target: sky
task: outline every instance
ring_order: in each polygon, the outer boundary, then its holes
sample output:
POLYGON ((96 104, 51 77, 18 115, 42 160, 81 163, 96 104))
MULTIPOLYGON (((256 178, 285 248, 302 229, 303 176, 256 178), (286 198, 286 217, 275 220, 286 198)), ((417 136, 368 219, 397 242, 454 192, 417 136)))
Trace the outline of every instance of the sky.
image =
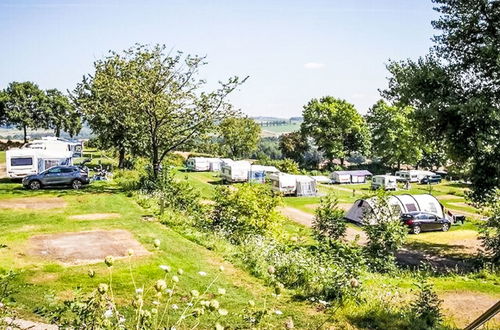
POLYGON ((210 88, 215 88, 218 82, 235 75, 250 78, 229 99, 234 105, 250 116, 288 117, 301 115, 303 107, 311 99, 329 95, 346 100, 354 104, 360 113, 365 113, 380 97, 379 90, 387 87, 388 72, 385 67, 389 60, 415 59, 427 53, 432 44, 431 38, 435 33, 430 24, 436 17, 431 0, 367 0, 281 1, 263 0, 241 1, 205 0, 177 1, 39 0, 0 0, 0 90, 13 81, 33 81, 43 89, 56 88, 64 91, 73 89, 83 76, 93 72, 93 61, 105 57, 109 50, 121 51, 137 44, 165 44, 167 48, 191 54, 206 55, 208 63, 201 72, 201 77, 207 79, 210 88))

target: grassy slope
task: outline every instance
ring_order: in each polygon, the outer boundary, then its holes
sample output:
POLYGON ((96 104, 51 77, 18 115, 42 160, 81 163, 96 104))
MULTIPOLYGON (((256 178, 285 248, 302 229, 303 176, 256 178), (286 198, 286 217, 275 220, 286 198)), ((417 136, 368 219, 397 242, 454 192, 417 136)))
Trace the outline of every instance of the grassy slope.
MULTIPOLYGON (((37 196, 45 197, 59 196, 65 199, 69 206, 59 210, 35 211, 25 210, 1 210, 0 215, 0 224, 2 228, 2 243, 7 245, 0 255, 0 269, 12 269, 20 274, 20 281, 28 285, 19 288, 16 298, 21 307, 21 314, 28 317, 35 306, 42 305, 44 295, 51 292, 66 299, 77 285, 88 292, 99 283, 107 281, 107 271, 103 264, 66 267, 56 262, 29 255, 29 248, 27 241, 32 235, 60 232, 70 232, 97 229, 124 229, 129 231, 150 251, 155 252, 150 256, 133 259, 132 266, 136 282, 148 284, 163 277, 163 273, 157 266, 164 264, 172 266, 174 270, 182 267, 186 273, 182 276, 179 289, 181 293, 188 293, 191 289, 203 290, 216 273, 219 265, 225 264, 227 270, 218 282, 218 287, 226 287, 228 294, 220 301, 230 312, 229 320, 235 321, 235 313, 244 307, 248 299, 253 299, 262 304, 265 299, 268 305, 276 303, 285 315, 273 317, 281 321, 292 314, 297 324, 304 326, 325 317, 315 313, 302 303, 292 302, 286 297, 277 302, 270 289, 254 278, 224 262, 215 254, 185 239, 175 232, 158 223, 139 220, 144 212, 132 199, 119 192, 107 189, 102 185, 79 192, 67 190, 48 190, 40 192, 33 192, 20 189, 19 184, 0 183, 0 199, 37 196), (93 221, 77 221, 68 219, 68 215, 99 212, 114 212, 122 214, 121 218, 109 220, 93 221), (156 252, 152 244, 155 238, 161 239, 162 245, 156 252), (97 276, 92 279, 85 275, 90 267, 97 272, 97 276), (210 273, 206 278, 197 275, 198 270, 210 273)), ((133 292, 126 259, 115 263, 113 276, 114 294, 127 304, 133 292)))
POLYGON ((6 159, 6 152, 4 151, 0 151, 0 164, 3 163, 5 163, 6 159))
MULTIPOLYGON (((485 277, 473 275, 461 276, 457 275, 443 276, 431 277, 430 281, 434 283, 436 291, 441 295, 449 293, 455 293, 467 296, 478 294, 487 294, 496 299, 500 299, 500 277, 491 275, 485 277)), ((397 277, 380 274, 366 274, 364 279, 365 285, 368 289, 365 293, 365 297, 369 300, 385 294, 390 287, 396 287, 409 295, 414 288, 415 278, 411 272, 403 272, 397 277)), ((419 236, 409 235, 409 243, 420 242, 427 244, 439 244, 443 248, 452 241, 458 239, 474 239, 478 233, 475 224, 467 223, 463 226, 453 227, 448 233, 436 232, 423 233, 419 236)), ((332 190, 336 192, 340 203, 351 203, 369 192, 368 184, 360 185, 320 185, 320 192, 325 193, 332 190), (356 190, 353 197, 352 189, 356 190)), ((285 205, 296 208, 305 212, 313 213, 314 209, 309 205, 318 203, 321 197, 285 197, 285 205)), ((464 191, 463 187, 445 182, 433 187, 432 195, 437 196, 454 194, 457 201, 464 201, 463 195, 464 191)), ((215 176, 211 173, 186 173, 191 182, 200 187, 213 185, 209 184, 207 179, 215 176)), ((346 308, 338 312, 339 317, 347 321, 350 317, 360 307, 346 308)), ((310 235, 310 230, 294 223, 290 228, 298 229, 301 234, 310 235)), ((429 192, 413 184, 413 188, 409 193, 415 194, 429 192)), ((457 314, 454 319, 449 319, 451 323, 457 322, 462 325, 464 321, 457 314)), ((210 198, 208 191, 214 188, 204 188, 206 198, 210 198)), ((398 195, 409 191, 397 191, 398 195)), ((476 210, 470 207, 471 212, 476 210)), ((449 202, 441 200, 444 203, 449 202)))
POLYGON ((300 124, 286 124, 288 125, 272 126, 263 126, 261 127, 262 131, 267 131, 275 133, 287 133, 296 131, 300 129, 300 124))

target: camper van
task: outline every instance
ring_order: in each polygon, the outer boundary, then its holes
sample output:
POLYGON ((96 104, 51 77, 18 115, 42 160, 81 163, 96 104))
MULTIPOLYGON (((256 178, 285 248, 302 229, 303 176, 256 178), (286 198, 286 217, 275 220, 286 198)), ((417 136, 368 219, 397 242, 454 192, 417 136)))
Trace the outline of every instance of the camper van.
POLYGON ((209 158, 199 157, 190 157, 186 162, 186 166, 188 170, 193 171, 209 171, 210 167, 210 163, 208 159, 209 158))
POLYGON ((384 189, 385 190, 396 190, 397 186, 397 178, 396 176, 384 175, 377 175, 372 177, 371 189, 376 190, 380 188, 384 189))
POLYGON ((425 177, 430 175, 434 175, 434 173, 430 171, 418 170, 409 170, 405 171, 397 171, 395 174, 399 181, 418 182, 419 182, 425 177))
POLYGON ((23 148, 19 149, 11 149, 6 152, 6 164, 7 176, 11 178, 23 178, 28 175, 37 174, 51 167, 59 165, 72 165, 72 157, 73 153, 70 151, 51 151, 40 149, 34 149, 23 148))
POLYGON ((248 179, 248 174, 251 168, 251 164, 246 161, 234 161, 234 162, 223 165, 221 169, 221 176, 223 181, 230 182, 246 182, 248 179))
POLYGON ((65 152, 69 151, 72 153, 72 157, 74 158, 83 156, 83 142, 64 139, 62 138, 47 136, 49 137, 43 137, 40 139, 31 141, 25 144, 22 148, 26 149, 30 149, 45 150, 49 152, 65 152))

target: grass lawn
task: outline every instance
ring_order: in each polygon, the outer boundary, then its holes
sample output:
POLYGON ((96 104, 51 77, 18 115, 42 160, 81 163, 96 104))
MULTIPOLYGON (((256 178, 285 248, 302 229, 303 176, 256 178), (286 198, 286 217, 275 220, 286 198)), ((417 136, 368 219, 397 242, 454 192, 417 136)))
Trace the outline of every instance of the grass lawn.
POLYGON ((262 131, 267 131, 275 133, 287 133, 297 131, 300 129, 300 123, 295 123, 297 124, 291 124, 275 126, 261 126, 262 131))
POLYGON ((6 152, 4 151, 0 151, 0 164, 2 164, 6 162, 6 152))
MULTIPOLYGON (((267 304, 283 311, 283 315, 270 317, 281 325, 287 317, 293 316, 295 323, 304 328, 320 323, 326 317, 303 302, 292 301, 290 297, 286 295, 278 299, 272 296, 272 290, 253 277, 225 262, 216 254, 187 240, 177 233, 158 223, 141 220, 144 210, 124 194, 105 183, 100 183, 81 191, 63 190, 47 190, 34 192, 21 189, 19 184, 3 182, 0 185, 0 202, 13 199, 37 197, 41 198, 58 197, 66 201, 66 207, 52 210, 17 209, 2 209, 0 213, 0 224, 2 228, 1 243, 7 247, 1 249, 0 260, 0 269, 14 271, 19 274, 17 292, 15 296, 22 317, 33 319, 32 311, 36 307, 44 304, 44 298, 48 293, 62 299, 71 297, 76 286, 88 293, 100 283, 108 281, 108 270, 102 262, 90 265, 81 265, 69 266, 53 260, 32 254, 29 239, 34 235, 81 231, 122 229, 130 232, 148 251, 153 252, 149 256, 133 257, 131 264, 136 283, 148 285, 165 276, 159 265, 169 265, 175 270, 181 267, 185 272, 179 283, 178 290, 180 295, 188 295, 190 290, 195 289, 202 292, 217 273, 220 265, 224 265, 226 269, 218 280, 214 291, 218 287, 226 288, 228 294, 220 299, 222 307, 228 309, 230 313, 226 320, 220 320, 228 324, 238 324, 240 317, 236 314, 245 307, 249 299, 255 300, 257 304, 267 304), (68 216, 92 213, 111 213, 121 214, 119 218, 104 220, 70 220, 68 216), (154 249, 153 240, 158 238, 161 242, 160 249, 154 249), (89 269, 93 269, 97 274, 93 279, 86 275, 89 269), (197 275, 199 271, 207 272, 208 276, 204 277, 197 275)), ((128 259, 116 260, 113 270, 114 294, 125 307, 135 293, 130 275, 128 259)))

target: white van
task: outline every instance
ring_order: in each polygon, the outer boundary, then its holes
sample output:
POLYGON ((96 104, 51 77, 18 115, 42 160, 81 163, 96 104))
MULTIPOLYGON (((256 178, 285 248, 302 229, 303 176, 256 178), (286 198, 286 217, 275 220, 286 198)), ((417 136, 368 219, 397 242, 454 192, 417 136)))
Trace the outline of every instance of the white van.
POLYGON ((396 176, 386 175, 377 175, 372 177, 371 189, 376 190, 380 188, 384 189, 385 190, 396 190, 397 186, 397 178, 396 176))
POLYGON ((11 149, 6 152, 6 164, 7 176, 11 178, 23 178, 28 175, 37 174, 51 167, 59 165, 72 165, 72 151, 48 151, 41 149, 31 149, 23 148, 21 149, 11 149))

